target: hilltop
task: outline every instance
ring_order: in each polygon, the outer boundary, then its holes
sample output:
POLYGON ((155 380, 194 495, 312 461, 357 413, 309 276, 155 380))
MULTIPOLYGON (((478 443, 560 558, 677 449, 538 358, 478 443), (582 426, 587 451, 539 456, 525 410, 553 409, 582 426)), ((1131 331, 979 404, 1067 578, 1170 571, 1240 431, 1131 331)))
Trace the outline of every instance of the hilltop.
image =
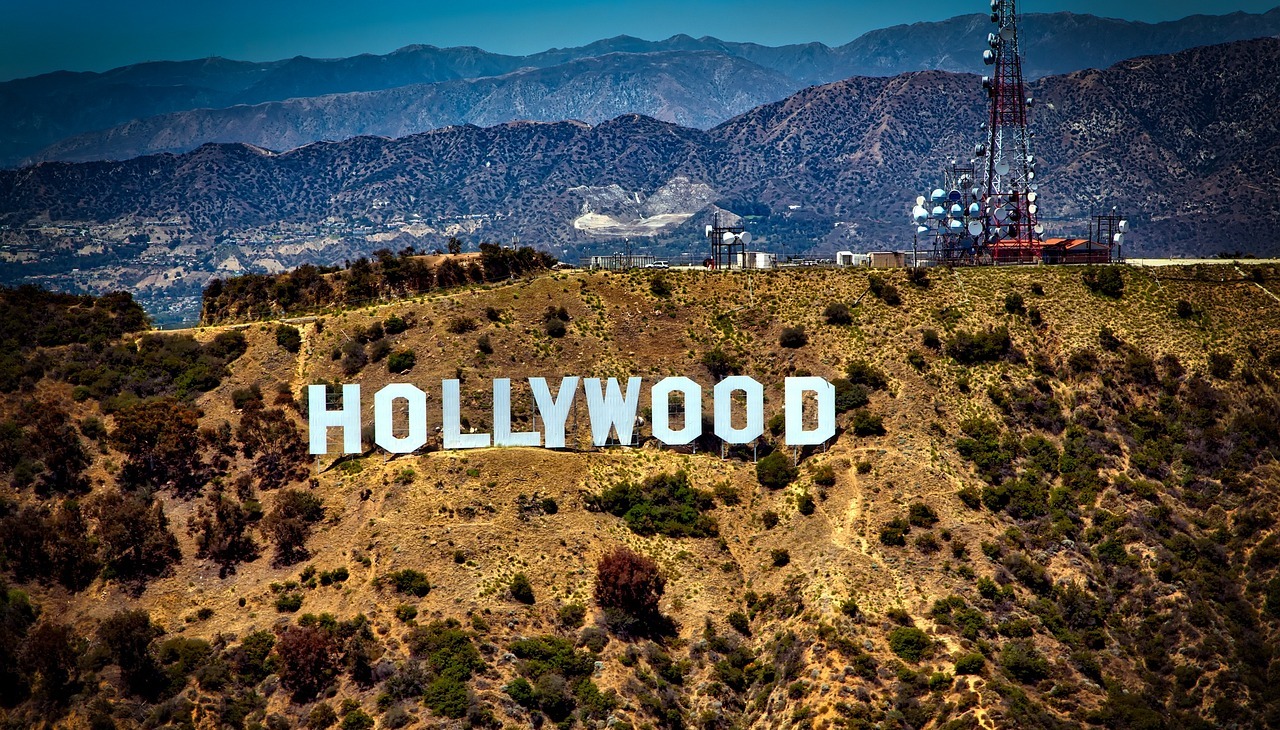
POLYGON ((697 272, 565 273, 445 290, 367 308, 322 310, 291 325, 265 321, 151 336, 123 302, 55 301, 96 335, 21 343, 21 332, 6 332, 19 374, 5 386, 0 547, 9 584, 0 644, 10 725, 52 718, 61 726, 326 726, 526 727, 552 722, 593 727, 1124 727, 1268 725, 1280 710, 1266 676, 1278 650, 1280 535, 1276 531, 1280 269, 1226 265, 1161 269, 999 268, 928 272, 800 271, 718 275, 697 272), (515 378, 515 427, 529 427, 528 377, 693 377, 707 391, 728 372, 746 373, 766 386, 766 420, 773 422, 784 377, 811 373, 837 382, 840 433, 827 447, 805 450, 794 474, 788 449, 754 464, 751 450, 665 450, 643 436, 639 447, 589 448, 584 407, 564 451, 519 448, 310 458, 304 452, 306 385, 411 382, 426 390, 435 428, 441 379, 461 379, 464 422, 481 431, 491 426, 489 379, 515 378), (655 603, 602 604, 596 565, 620 545, 654 561, 666 585, 655 603))

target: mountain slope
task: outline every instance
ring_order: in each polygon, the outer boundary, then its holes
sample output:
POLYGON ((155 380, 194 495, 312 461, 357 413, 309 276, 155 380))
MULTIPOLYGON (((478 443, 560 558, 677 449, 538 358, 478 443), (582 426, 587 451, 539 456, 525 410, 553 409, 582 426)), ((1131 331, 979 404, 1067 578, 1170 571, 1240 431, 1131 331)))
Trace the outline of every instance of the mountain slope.
MULTIPOLYGON (((570 259, 614 245, 613 237, 649 235, 654 251, 670 255, 703 249, 700 217, 710 200, 750 218, 759 247, 782 252, 911 248, 908 203, 935 183, 946 160, 967 156, 984 115, 977 77, 930 71, 889 78, 856 78, 799 92, 783 101, 761 106, 706 132, 630 114, 592 126, 577 121, 453 127, 397 139, 365 137, 310 145, 278 154, 243 145, 208 145, 186 155, 157 155, 110 163, 48 163, 0 174, 0 243, 11 261, 29 262, 4 269, 6 276, 52 275, 65 285, 118 289, 181 265, 174 281, 201 281, 223 266, 260 270, 337 261, 389 245, 440 248, 448 237, 501 241, 516 237, 570 259)), ((1265 100, 1280 97, 1280 41, 1267 38, 1124 62, 1112 68, 1044 79, 1034 84, 1034 153, 1041 158, 1043 215, 1052 233, 1083 233, 1090 212, 1118 206, 1135 222, 1128 255, 1215 254, 1225 249, 1276 254, 1268 227, 1280 206, 1256 188, 1280 169, 1280 132, 1265 100)))
MULTIPOLYGON (((1280 650, 1280 536, 1275 517, 1280 472, 1280 316, 1264 289, 1280 282, 1277 266, 1124 270, 1120 297, 1090 293, 1076 267, 965 268, 911 284, 902 270, 875 273, 902 293, 896 306, 865 294, 873 272, 796 270, 745 275, 698 272, 564 273, 428 292, 424 297, 329 311, 294 328, 274 322, 147 334, 124 297, 97 305, 77 297, 43 308, 39 336, 6 317, 0 440, 0 648, 4 721, 15 728, 60 724, 139 728, 191 719, 233 728, 321 726, 340 713, 349 727, 490 727, 739 728, 815 727, 1088 728, 1272 727, 1280 702, 1268 679, 1280 650), (513 427, 538 431, 526 377, 643 377, 647 388, 668 374, 691 377, 711 406, 713 351, 728 355, 764 387, 767 419, 781 414, 783 380, 802 371, 834 381, 860 406, 838 416, 839 432, 826 446, 768 456, 705 440, 694 454, 658 445, 641 424, 636 447, 594 448, 580 388, 565 448, 440 449, 441 380, 459 379, 465 422, 485 434, 495 420, 490 379, 511 378, 513 427), (319 383, 358 383, 368 424, 374 392, 395 381, 426 391, 431 442, 415 454, 306 455, 306 386, 319 383), (623 545, 653 561, 663 581, 637 622, 638 599, 607 604, 613 574, 596 566, 623 545), (991 331, 999 348, 975 360, 963 336, 991 331), (821 313, 833 301, 850 305, 850 323, 830 324, 821 313), (782 331, 800 325, 808 335, 802 348, 778 348, 782 331), (561 337, 547 335, 547 308, 568 318, 561 337), (1006 295, 1026 297, 1026 314, 1007 312, 1006 295), (393 373, 392 359, 416 352, 410 371, 393 373)), ((0 291, 0 305, 19 306, 33 293, 0 291)), ((285 293, 290 280, 264 280, 264 290, 285 293)), ((768 433, 758 453, 781 445, 768 433)), ((354 287, 360 267, 341 272, 354 287)))
MULTIPOLYGON (((410 46, 382 56, 366 55, 336 59, 296 58, 266 63, 235 62, 217 58, 192 61, 143 63, 99 73, 57 73, 0 83, 0 108, 7 110, 0 122, 0 165, 12 165, 63 139, 169 113, 353 92, 378 91, 407 85, 496 76, 529 67, 544 68, 612 53, 648 53, 670 51, 709 51, 745 60, 788 77, 794 89, 857 75, 881 76, 928 69, 979 73, 987 16, 969 15, 942 21, 899 26, 870 32, 836 49, 816 42, 776 47, 678 35, 659 42, 621 36, 575 48, 551 50, 523 57, 499 55, 478 49, 410 46)), ((1137 55, 1170 53, 1190 47, 1280 34, 1279 9, 1260 15, 1193 16, 1182 20, 1151 24, 1064 13, 1026 15, 1022 41, 1029 78, 1104 66, 1137 55)), ((645 112, 624 97, 612 100, 624 112, 645 112)), ((222 138, 188 139, 189 146, 222 138)), ((270 148, 284 148, 284 143, 265 143, 270 148)), ((517 117, 509 115, 493 121, 509 121, 517 117)), ((733 115, 723 113, 715 122, 733 115)))
POLYGON ((217 109, 201 109, 146 118, 104 131, 80 135, 62 141, 40 152, 33 160, 65 160, 122 159, 160 152, 184 152, 209 142, 240 142, 273 149, 289 149, 320 140, 340 140, 362 135, 400 137, 442 127, 466 124, 489 126, 513 120, 554 121, 573 119, 596 123, 627 113, 638 113, 682 125, 705 128, 758 105, 781 98, 797 87, 789 78, 739 58, 703 51, 667 51, 641 54, 613 53, 495 77, 449 81, 428 85, 408 85, 382 91, 340 94, 217 109))

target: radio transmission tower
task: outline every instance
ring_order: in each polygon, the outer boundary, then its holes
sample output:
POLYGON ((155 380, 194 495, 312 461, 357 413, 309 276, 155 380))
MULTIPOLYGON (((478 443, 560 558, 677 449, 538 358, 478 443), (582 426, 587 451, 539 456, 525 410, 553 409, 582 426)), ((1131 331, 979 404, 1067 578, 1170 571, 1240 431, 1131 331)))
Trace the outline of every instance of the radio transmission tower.
POLYGON ((984 52, 984 62, 993 67, 993 75, 983 77, 982 83, 990 102, 986 144, 978 146, 979 157, 986 156, 985 183, 982 198, 986 243, 994 262, 1007 263, 1036 260, 1040 254, 1044 229, 1039 222, 1035 176, 1035 160, 1031 153, 1026 109, 1033 101, 1026 96, 1017 31, 1016 0, 991 0, 991 19, 997 31, 988 34, 989 49, 984 52))

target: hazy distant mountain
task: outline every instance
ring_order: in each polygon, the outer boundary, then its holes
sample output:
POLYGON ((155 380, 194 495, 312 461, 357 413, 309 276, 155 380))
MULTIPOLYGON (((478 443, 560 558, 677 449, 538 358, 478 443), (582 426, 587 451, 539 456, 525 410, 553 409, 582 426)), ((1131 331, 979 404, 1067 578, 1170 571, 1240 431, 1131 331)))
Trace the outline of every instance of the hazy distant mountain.
POLYGON ((398 137, 452 125, 471 124, 490 126, 517 119, 539 121, 580 120, 594 124, 626 113, 639 113, 687 126, 706 128, 759 105, 785 96, 796 88, 788 77, 739 58, 706 51, 668 51, 642 54, 613 53, 500 76, 404 86, 380 91, 338 94, 259 104, 177 112, 130 122, 106 131, 82 134, 60 142, 39 153, 38 159, 70 160, 123 159, 158 152, 184 152, 209 142, 242 142, 272 149, 288 149, 321 140, 339 140, 361 135, 398 137))
MULTIPOLYGON (((354 92, 378 91, 411 85, 498 76, 525 68, 546 68, 614 53, 640 54, 673 51, 709 51, 741 59, 789 78, 787 92, 856 75, 883 76, 924 69, 981 72, 980 55, 989 24, 985 15, 967 15, 944 21, 897 26, 868 33, 849 44, 833 48, 817 43, 772 47, 679 35, 656 42, 622 36, 576 48, 556 49, 524 57, 498 55, 475 48, 407 47, 383 56, 365 55, 339 59, 296 58, 266 63, 239 62, 222 59, 137 64, 102 73, 54 73, 0 84, 0 165, 13 165, 68 137, 107 129, 107 148, 96 153, 87 138, 66 147, 77 159, 110 157, 123 131, 113 127, 168 113, 354 92)), ((1150 24, 1063 13, 1024 17, 1023 44, 1029 78, 1109 65, 1127 57, 1172 52, 1201 45, 1280 34, 1279 9, 1260 15, 1193 16, 1182 20, 1150 24)), ((174 149, 189 149, 203 142, 226 137, 189 135, 179 126, 173 138, 187 138, 174 149)), ((171 119, 175 123, 218 129, 221 122, 201 115, 199 120, 171 119)), ((708 124, 725 120, 741 109, 730 109, 708 124)), ((627 108, 628 98, 621 93, 613 106, 627 108)), ((308 138, 290 126, 282 135, 308 138)), ((141 129, 154 129, 160 121, 149 121, 141 129)), ((272 142, 267 147, 283 148, 289 145, 272 142)), ((635 105, 625 111, 647 111, 635 105)))
MULTIPOLYGON (((511 236, 572 255, 612 229, 599 223, 667 213, 654 244, 700 248, 697 213, 710 199, 748 213, 763 245, 784 250, 909 246, 906 210, 914 195, 932 185, 946 159, 967 155, 984 115, 976 77, 929 70, 887 78, 859 77, 802 91, 780 102, 764 105, 706 132, 631 114, 593 126, 576 121, 453 127, 398 139, 360 137, 277 154, 242 145, 208 145, 188 154, 147 156, 122 162, 50 163, 0 174, 0 223, 40 239, 39 226, 111 224, 112 235, 166 228, 197 259, 229 240, 275 240, 262 232, 292 230, 295 243, 323 220, 357 233, 351 251, 402 235, 428 247, 461 230, 473 238, 507 240, 511 236), (448 228, 463 219, 471 228, 448 228)), ((1120 205, 1136 223, 1131 254, 1214 253, 1226 249, 1280 254, 1270 228, 1280 205, 1257 191, 1280 170, 1280 125, 1268 101, 1280 97, 1280 40, 1262 39, 1126 61, 1108 69, 1047 78, 1035 83, 1034 152, 1041 158, 1043 213, 1052 230, 1078 228, 1091 211, 1120 205)), ((333 256, 291 243, 270 253, 242 243, 236 256, 290 265, 333 256)), ((122 248, 111 253, 121 262, 140 250, 122 248)), ((73 255, 53 268, 77 265, 73 255)))

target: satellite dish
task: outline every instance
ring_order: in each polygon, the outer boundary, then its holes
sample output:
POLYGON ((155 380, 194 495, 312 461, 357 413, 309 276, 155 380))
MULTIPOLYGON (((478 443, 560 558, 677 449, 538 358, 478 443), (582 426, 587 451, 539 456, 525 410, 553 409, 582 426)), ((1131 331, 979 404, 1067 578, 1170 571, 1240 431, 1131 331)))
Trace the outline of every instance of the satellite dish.
POLYGON ((972 178, 968 175, 962 175, 959 180, 960 186, 965 187, 969 186, 972 182, 972 178))
POLYGON ((980 213, 980 208, 979 204, 975 202, 976 203, 971 203, 968 209, 968 215, 971 217, 977 217, 980 213))
POLYGON ((1032 97, 1027 97, 1026 100, 1026 106, 1031 108, 1034 104, 1034 98, 1032 97))
POLYGON ((1041 223, 1037 223, 1034 227, 1033 231, 1034 230, 1036 234, 1043 234, 1045 230, 1045 226, 1041 223))
POLYGON ((991 0, 990 3, 991 11, 994 13, 999 11, 1000 5, 1000 0, 991 0))
POLYGON ((976 187, 971 189, 971 196, 976 199, 980 197, 980 189, 976 187))
POLYGON ((990 50, 986 50, 983 54, 983 60, 986 65, 990 65, 994 64, 995 58, 994 52, 990 50))
POLYGON ((916 206, 912 211, 913 219, 918 223, 922 222, 929 217, 929 211, 920 206, 916 206))
POLYGON ((1015 34, 1014 28, 1010 25, 1006 25, 1000 29, 999 35, 1002 39, 1007 40, 1012 40, 1015 34))
POLYGON ((1034 179, 1035 175, 1035 174, 1034 170, 1029 170, 1027 174, 1027 179, 1029 180, 1034 179))
POLYGON ((994 212, 996 219, 1002 223, 1008 219, 1009 215, 1009 211, 1005 208, 1001 207, 997 207, 994 212))
POLYGON ((999 43, 999 37, 993 33, 988 33, 988 42, 989 46, 993 49, 997 47, 999 43))
POLYGON ((1122 244, 1124 240, 1124 233, 1116 233, 1113 238, 1114 244, 1122 244))
POLYGON ((986 148, 985 144, 979 143, 975 146, 975 157, 984 157, 986 154, 986 148))
POLYGON ((935 206, 932 211, 932 217, 939 220, 945 217, 946 213, 945 209, 940 206, 935 206))
POLYGON ((954 231, 959 231, 964 228, 964 224, 961 220, 951 219, 948 225, 949 228, 954 231))
POLYGON ((932 191, 931 196, 932 202, 937 203, 942 201, 946 199, 946 191, 939 188, 932 191))
POLYGON ((743 232, 740 236, 741 243, 745 245, 750 243, 752 239, 751 233, 747 232, 743 232))
POLYGON ((949 212, 951 216, 957 218, 961 217, 964 213, 964 208, 958 203, 954 203, 950 208, 949 212))
POLYGON ((1020 220, 1021 216, 1021 212, 1016 208, 1009 209, 1007 214, 1008 218, 1012 221, 1016 221, 1020 220))
POLYGON ((977 236, 981 234, 983 229, 982 223, 977 220, 971 220, 968 225, 967 229, 970 235, 977 236))
POLYGON ((1028 214, 1035 215, 1038 211, 1038 206, 1033 203, 1028 205, 1028 214))
POLYGON ((1126 220, 1121 220, 1118 225, 1118 230, 1122 233, 1127 233, 1129 226, 1129 222, 1126 220))
POLYGON ((722 239, 723 243, 728 244, 732 244, 735 238, 735 234, 731 232, 724 232, 722 235, 722 239))
POLYGON ((918 196, 916 199, 916 206, 923 206, 926 200, 924 196, 918 196))
POLYGON ((952 190, 948 193, 947 198, 949 201, 954 203, 959 201, 962 199, 962 195, 959 190, 952 190))
POLYGON ((1029 192, 1027 195, 1027 200, 1033 203, 1037 200, 1038 194, 1034 192, 1029 192))
POLYGON ((1004 161, 996 162, 995 170, 998 175, 1003 176, 1007 175, 1009 173, 1010 167, 1008 163, 1004 161))
POLYGON ((917 234, 921 234, 928 233, 930 229, 926 226, 918 226, 917 230, 917 234))

